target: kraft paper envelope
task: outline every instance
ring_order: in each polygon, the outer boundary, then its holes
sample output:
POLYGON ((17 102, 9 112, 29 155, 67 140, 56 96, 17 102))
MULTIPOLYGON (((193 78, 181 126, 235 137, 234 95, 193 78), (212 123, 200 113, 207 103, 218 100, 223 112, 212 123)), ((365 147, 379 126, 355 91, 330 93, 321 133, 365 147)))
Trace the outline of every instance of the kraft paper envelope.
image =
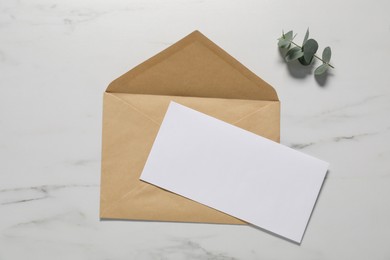
POLYGON ((111 83, 104 94, 102 146, 102 162, 101 185, 100 218, 163 221, 245 224, 243 221, 221 212, 139 180, 141 174, 170 101, 176 102, 275 141, 279 141, 280 129, 280 104, 275 90, 268 84, 199 32, 195 31, 181 40, 123 75, 111 83))

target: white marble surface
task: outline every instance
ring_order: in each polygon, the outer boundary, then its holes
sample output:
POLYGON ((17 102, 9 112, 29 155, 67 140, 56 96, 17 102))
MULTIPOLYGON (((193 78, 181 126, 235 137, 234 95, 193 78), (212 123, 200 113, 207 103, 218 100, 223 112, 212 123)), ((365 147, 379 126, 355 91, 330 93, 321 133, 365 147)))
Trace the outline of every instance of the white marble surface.
POLYGON ((94 1, 90 0, 0 0, 0 259, 242 259, 390 259, 390 86, 389 81, 390 65, 390 2, 386 0, 273 1, 267 0, 214 1, 194 0, 133 0, 94 1), (139 222, 127 221, 100 221, 98 215, 99 199, 102 94, 110 81, 147 58, 170 45, 197 28, 275 87, 282 103, 282 143, 331 162, 330 170, 303 240, 300 246, 247 226, 139 222), (301 73, 283 62, 275 43, 282 29, 299 31, 298 42, 302 39, 307 25, 322 47, 332 46, 334 70, 325 82, 318 83, 312 74, 301 73))

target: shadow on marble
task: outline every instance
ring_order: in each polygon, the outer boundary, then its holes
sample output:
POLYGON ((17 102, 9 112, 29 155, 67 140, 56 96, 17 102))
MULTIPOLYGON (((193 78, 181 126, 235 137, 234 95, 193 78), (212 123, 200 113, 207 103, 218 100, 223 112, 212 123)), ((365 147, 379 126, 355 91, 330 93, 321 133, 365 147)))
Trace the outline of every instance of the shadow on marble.
POLYGON ((207 225, 230 226, 235 226, 250 227, 256 229, 261 232, 264 232, 272 236, 274 236, 284 240, 288 242, 290 242, 296 245, 300 245, 301 244, 297 242, 284 237, 272 232, 257 226, 253 225, 249 223, 247 225, 235 224, 229 224, 209 223, 189 222, 185 222, 165 221, 143 220, 120 219, 110 218, 100 218, 101 223, 102 222, 112 222, 110 221, 117 222, 121 222, 142 223, 146 223, 161 224, 165 223, 168 224, 175 223, 179 225, 181 224, 200 225, 207 225))
POLYGON ((286 65, 289 73, 293 78, 299 79, 303 79, 307 77, 308 76, 314 76, 317 84, 322 87, 326 87, 328 81, 328 77, 332 75, 328 72, 327 72, 319 76, 314 75, 314 71, 317 66, 318 61, 314 60, 312 64, 305 66, 301 65, 298 60, 297 60, 290 62, 286 62, 284 58, 288 50, 284 49, 278 48, 281 63, 287 64, 286 65))

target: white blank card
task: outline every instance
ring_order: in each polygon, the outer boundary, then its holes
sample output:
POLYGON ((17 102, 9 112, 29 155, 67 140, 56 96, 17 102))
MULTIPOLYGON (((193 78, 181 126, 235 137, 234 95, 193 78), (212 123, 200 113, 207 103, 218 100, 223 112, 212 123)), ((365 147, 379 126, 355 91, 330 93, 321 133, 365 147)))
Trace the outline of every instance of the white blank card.
POLYGON ((292 149, 179 104, 171 102, 140 178, 145 181, 218 210, 296 242, 300 243, 327 171, 328 163, 292 149))

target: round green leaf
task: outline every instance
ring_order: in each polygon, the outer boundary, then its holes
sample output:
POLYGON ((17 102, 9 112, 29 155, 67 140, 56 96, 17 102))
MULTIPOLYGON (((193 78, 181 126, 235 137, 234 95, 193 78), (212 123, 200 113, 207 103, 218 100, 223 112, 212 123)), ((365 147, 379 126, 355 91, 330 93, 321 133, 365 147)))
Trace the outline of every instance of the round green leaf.
POLYGON ((295 48, 292 48, 286 53, 285 60, 288 62, 298 59, 304 55, 304 54, 301 49, 302 48, 297 47, 293 47, 295 48))
POLYGON ((314 56, 314 55, 318 49, 318 42, 313 39, 308 39, 305 44, 302 49, 303 49, 304 54, 304 58, 306 62, 310 64, 314 56))
POLYGON ((319 75, 321 75, 326 72, 329 67, 329 65, 325 63, 324 63, 318 67, 314 72, 314 74, 318 76, 319 75))
POLYGON ((322 60, 323 58, 324 62, 329 63, 329 62, 331 58, 331 49, 330 47, 326 47, 323 51, 322 56, 322 60))

